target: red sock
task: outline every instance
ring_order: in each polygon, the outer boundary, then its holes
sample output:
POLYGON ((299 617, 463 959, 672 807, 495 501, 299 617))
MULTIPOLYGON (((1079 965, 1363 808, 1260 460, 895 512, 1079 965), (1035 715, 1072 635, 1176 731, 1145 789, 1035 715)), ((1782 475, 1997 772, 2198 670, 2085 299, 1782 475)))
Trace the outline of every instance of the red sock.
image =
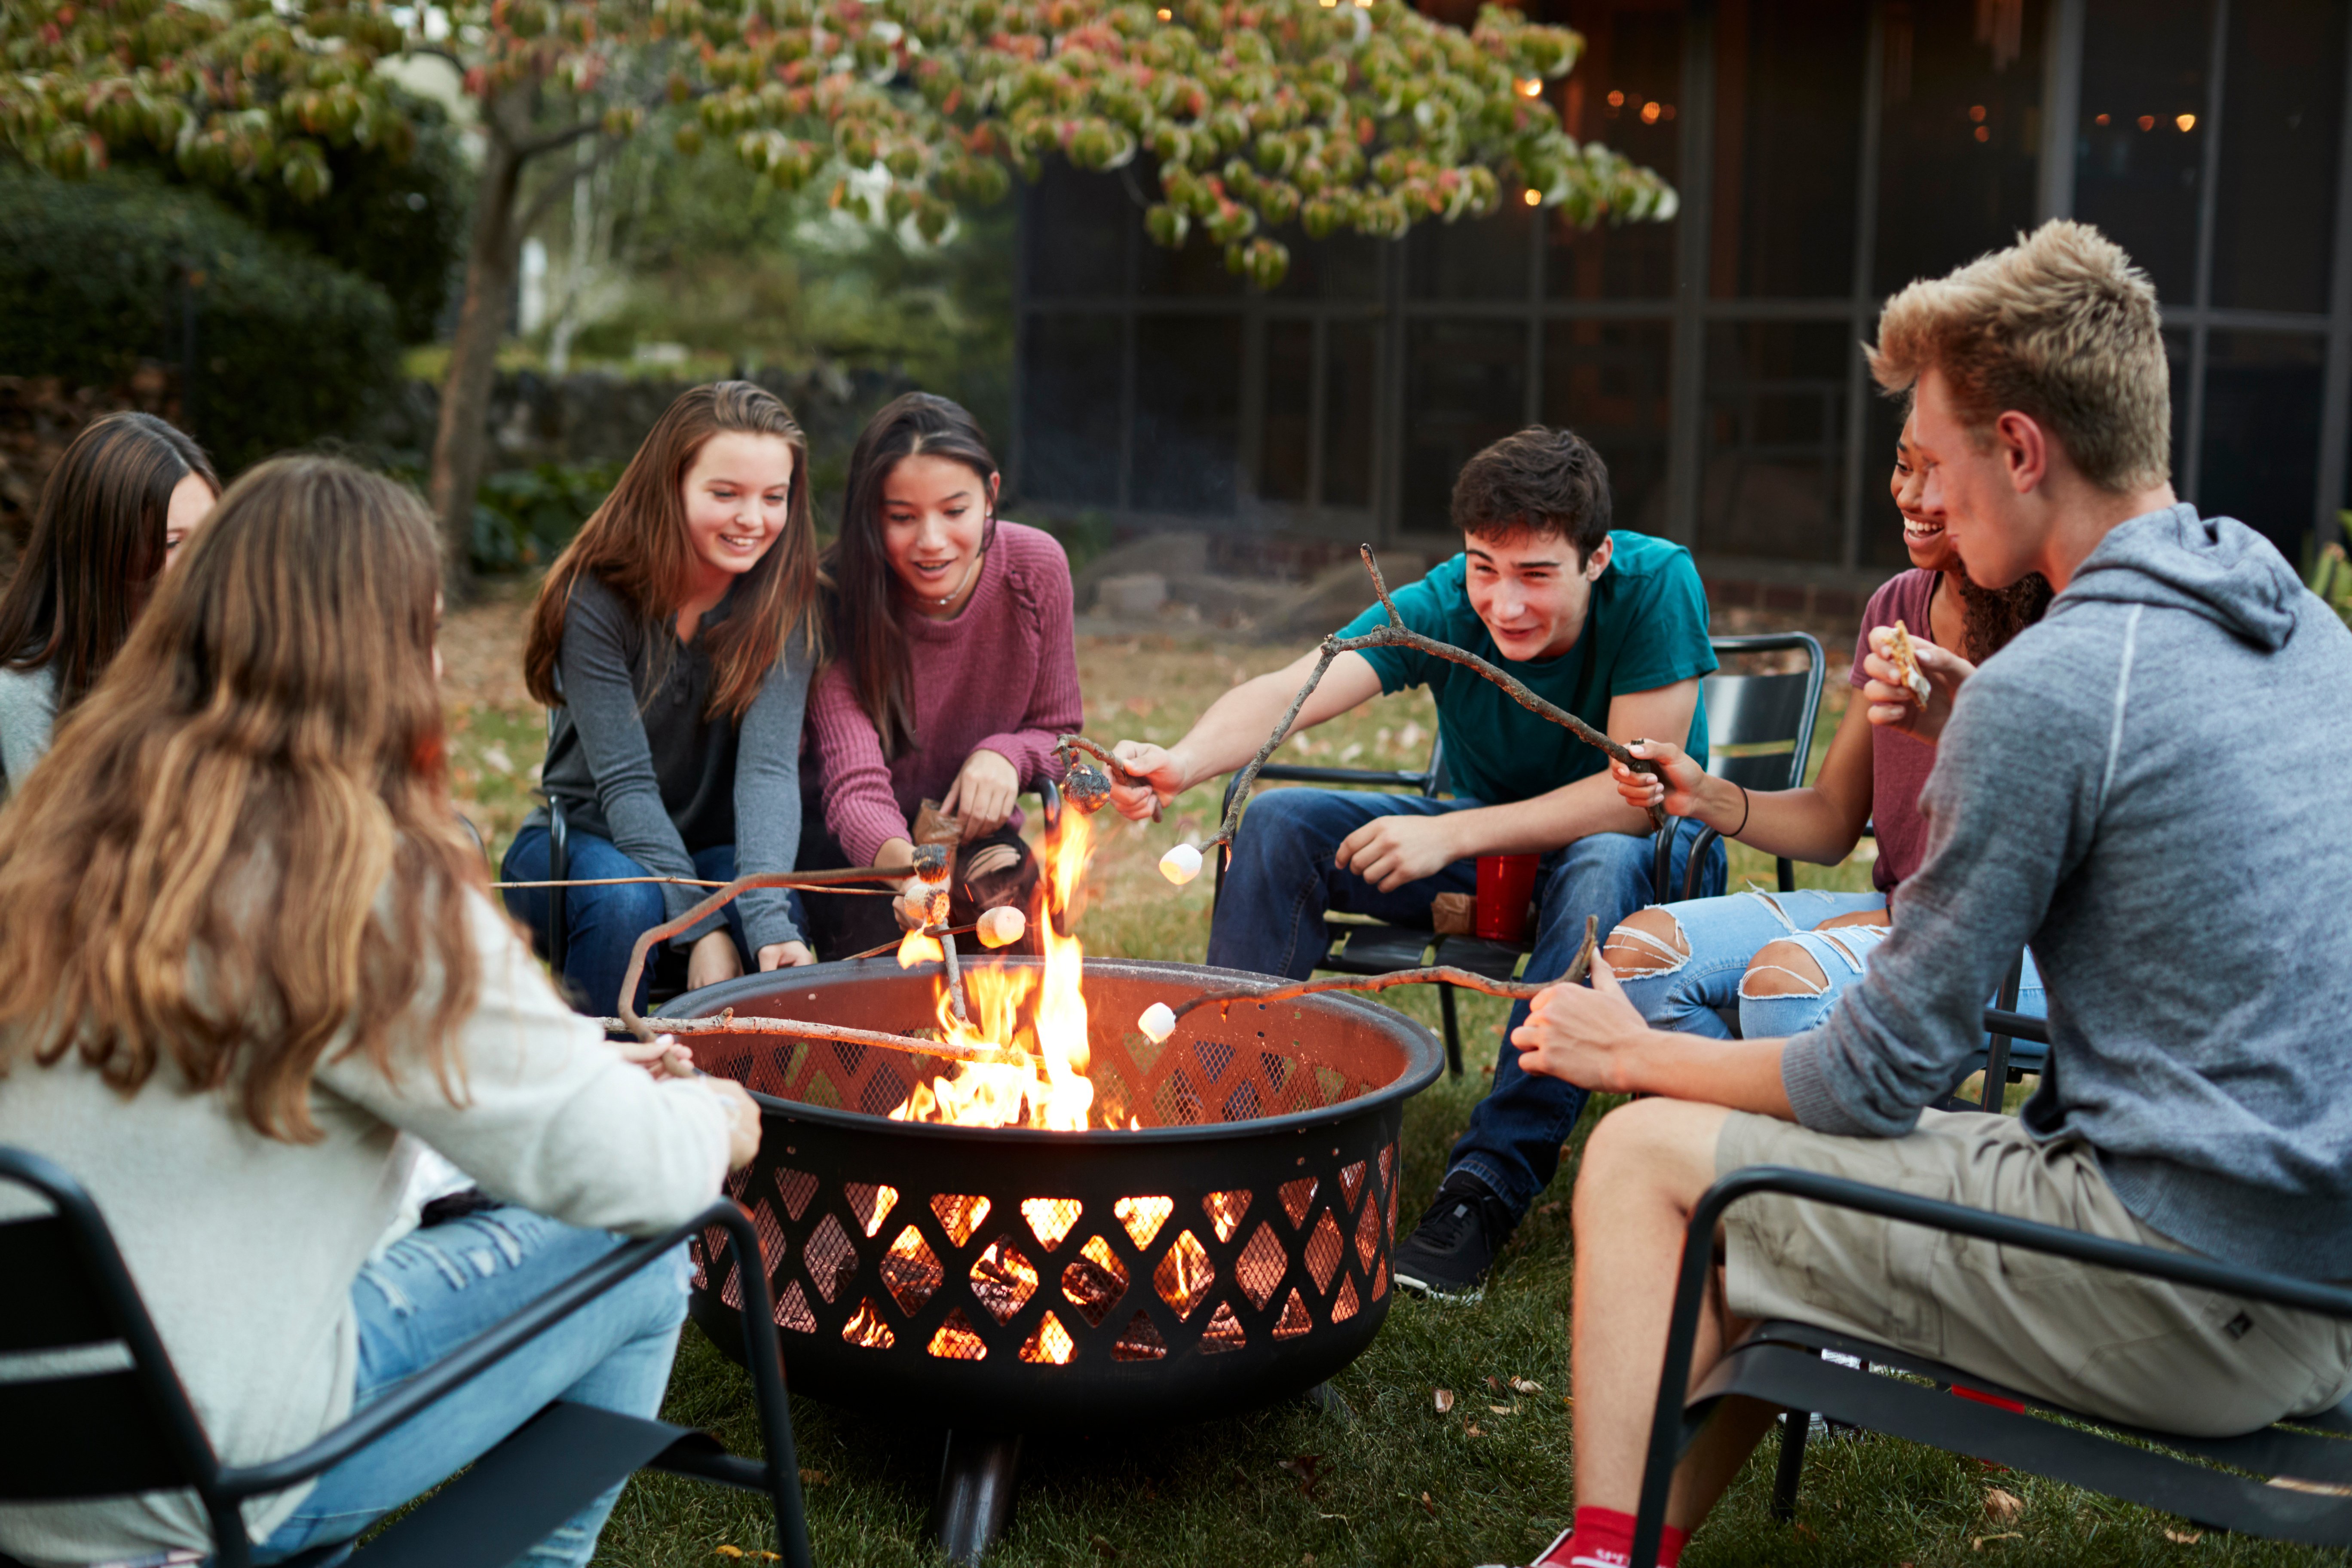
MULTIPOLYGON (((1635 1521, 1633 1515, 1606 1508, 1580 1506, 1575 1510, 1573 1530, 1558 1541, 1538 1559, 1535 1568, 1629 1568, 1635 1521)), ((1688 1533, 1670 1525, 1664 1528, 1659 1549, 1658 1568, 1676 1568, 1688 1533)))

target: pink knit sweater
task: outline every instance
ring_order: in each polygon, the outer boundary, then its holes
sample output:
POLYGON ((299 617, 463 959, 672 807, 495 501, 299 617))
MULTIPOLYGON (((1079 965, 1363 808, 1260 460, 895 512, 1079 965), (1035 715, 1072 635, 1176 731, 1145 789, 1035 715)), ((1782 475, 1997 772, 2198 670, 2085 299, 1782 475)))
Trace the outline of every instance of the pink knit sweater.
POLYGON ((898 619, 910 653, 917 747, 886 763, 877 731, 857 699, 845 665, 833 663, 812 688, 809 721, 822 770, 826 822, 852 863, 869 865, 884 842, 911 836, 909 825, 924 798, 943 799, 970 753, 983 747, 1008 757, 1023 782, 1061 771, 1051 753, 1055 739, 1080 727, 1085 717, 1075 658, 1072 580, 1059 542, 1042 531, 1001 520, 971 598, 952 620, 936 620, 906 612, 898 619))

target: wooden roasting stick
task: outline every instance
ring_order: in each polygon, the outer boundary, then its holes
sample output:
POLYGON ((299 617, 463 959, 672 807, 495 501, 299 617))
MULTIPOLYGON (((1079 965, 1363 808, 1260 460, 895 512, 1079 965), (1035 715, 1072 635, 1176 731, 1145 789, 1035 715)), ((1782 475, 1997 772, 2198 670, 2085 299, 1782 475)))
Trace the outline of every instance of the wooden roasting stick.
POLYGON ((1447 984, 1508 999, 1529 999, 1552 986, 1580 982, 1587 976, 1597 944, 1597 917, 1588 916, 1583 939, 1568 969, 1557 979, 1539 982, 1496 981, 1457 967, 1444 965, 1394 972, 1376 976, 1339 978, 1292 984, 1265 989, 1236 988, 1202 994, 1171 1009, 1177 1020, 1201 1006, 1215 1004, 1227 1013, 1235 1001, 1272 1002, 1334 991, 1377 992, 1399 985, 1438 983, 1447 984))
MULTIPOLYGON (((1656 762, 1633 756, 1626 747, 1572 714, 1542 699, 1513 677, 1475 655, 1405 628, 1391 598, 1371 548, 1367 544, 1359 548, 1391 625, 1345 640, 1334 634, 1322 640, 1318 664, 1267 740, 1240 775, 1232 806, 1213 841, 1229 853, 1254 782, 1274 752, 1287 736, 1304 703, 1339 655, 1377 647, 1406 647, 1464 666, 1496 685, 1528 710, 1564 728, 1580 741, 1633 770, 1662 777, 1656 762)), ((1648 813, 1654 830, 1666 826, 1664 810, 1653 806, 1648 813)))
POLYGON ((881 878, 898 880, 902 872, 858 868, 838 873, 771 873, 749 875, 728 883, 680 916, 645 931, 635 942, 618 999, 619 1017, 604 1020, 606 1027, 625 1029, 645 1042, 653 1040, 657 1033, 688 1034, 723 1032, 769 1033, 875 1047, 914 1055, 992 1062, 1016 1062, 1025 1059, 1018 1052, 960 1046, 907 1036, 774 1018, 747 1018, 698 1019, 643 1018, 635 1010, 635 1000, 648 953, 656 944, 685 931, 727 906, 744 892, 757 889, 803 885, 820 877, 838 881, 881 878))

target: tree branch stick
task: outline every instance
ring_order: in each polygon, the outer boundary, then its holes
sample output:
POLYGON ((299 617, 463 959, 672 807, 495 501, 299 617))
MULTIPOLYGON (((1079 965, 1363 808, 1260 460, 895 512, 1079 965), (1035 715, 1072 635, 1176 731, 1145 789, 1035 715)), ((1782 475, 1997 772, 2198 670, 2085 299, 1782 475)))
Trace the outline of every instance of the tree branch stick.
POLYGON ((1393 972, 1383 975, 1318 980, 1260 989, 1244 987, 1207 993, 1185 1002, 1172 1010, 1178 1020, 1199 1007, 1214 1004, 1226 1013, 1235 1001, 1273 1002, 1335 991, 1377 992, 1405 984, 1446 984, 1507 999, 1527 1000, 1555 985, 1578 983, 1587 976, 1597 942, 1597 917, 1587 916, 1584 938, 1566 971, 1557 979, 1528 982, 1496 981, 1457 967, 1444 965, 1393 972))
POLYGON ((608 1030, 634 1030, 640 1025, 651 1026, 656 1033, 686 1036, 710 1034, 767 1034, 803 1039, 845 1043, 954 1060, 992 1064, 1019 1064, 1029 1059, 1022 1053, 856 1028, 762 1016, 736 1016, 730 1012, 718 1018, 685 1018, 656 1017, 631 1022, 615 1016, 595 1020, 608 1030))
MULTIPOLYGON (((1385 585, 1370 546, 1359 546, 1381 603, 1387 611, 1391 625, 1343 640, 1335 634, 1322 640, 1318 661, 1273 733, 1241 773, 1232 806, 1213 842, 1224 847, 1228 854, 1253 783, 1276 747, 1286 738, 1303 705, 1339 655, 1378 647, 1405 647, 1465 667, 1499 688, 1529 711, 1568 730, 1574 737, 1634 771, 1658 775, 1658 765, 1651 760, 1633 756, 1626 747, 1574 715, 1538 696, 1517 679, 1477 656, 1405 628, 1385 585)), ((1654 807, 1648 812, 1654 829, 1664 830, 1664 811, 1654 807)))

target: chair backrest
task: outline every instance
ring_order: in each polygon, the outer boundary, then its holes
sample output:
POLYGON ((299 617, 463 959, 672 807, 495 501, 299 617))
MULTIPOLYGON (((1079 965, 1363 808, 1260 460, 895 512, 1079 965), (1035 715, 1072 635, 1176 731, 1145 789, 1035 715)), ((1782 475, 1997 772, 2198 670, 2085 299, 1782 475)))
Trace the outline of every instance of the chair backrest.
POLYGON ((1766 674, 1714 673, 1704 679, 1700 693, 1706 715, 1710 752, 1708 772, 1754 791, 1776 791, 1802 785, 1823 684, 1825 662, 1820 643, 1807 633, 1792 632, 1713 638, 1712 645, 1718 657, 1793 649, 1806 652, 1808 662, 1803 670, 1766 674), (1726 754, 1726 748, 1738 748, 1737 754, 1726 754))
POLYGON ((0 1500, 21 1502, 111 1496, 167 1488, 208 1488, 219 1468, 101 1216, 85 1191, 55 1163, 19 1149, 0 1146, 0 1191, 35 1193, 49 1211, 0 1223, 0 1361, 17 1359, 17 1366, 0 1373, 0 1500))
POLYGON ((1444 757, 1442 731, 1433 741, 1422 792, 1425 797, 1434 799, 1451 792, 1453 786, 1444 757))

